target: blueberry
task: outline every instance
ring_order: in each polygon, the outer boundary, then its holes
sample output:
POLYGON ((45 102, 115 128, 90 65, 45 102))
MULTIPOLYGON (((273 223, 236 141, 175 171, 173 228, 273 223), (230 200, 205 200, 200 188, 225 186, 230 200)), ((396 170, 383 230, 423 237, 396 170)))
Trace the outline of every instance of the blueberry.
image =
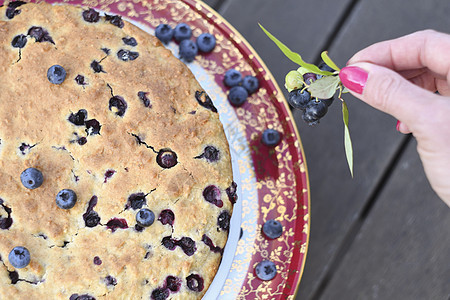
POLYGON ((245 76, 242 82, 242 86, 247 90, 249 94, 256 92, 259 87, 259 82, 257 78, 253 76, 249 75, 245 76))
POLYGON ((104 182, 105 183, 106 183, 108 179, 112 177, 116 172, 117 171, 113 170, 110 169, 106 171, 104 177, 105 177, 104 182))
POLYGON ((211 251, 215 253, 222 253, 223 251, 223 249, 217 246, 215 246, 211 239, 205 233, 202 237, 202 242, 204 242, 206 246, 208 246, 210 250, 211 251))
POLYGON ((259 262, 255 268, 255 270, 256 276, 260 279, 265 281, 270 280, 271 280, 276 276, 277 272, 276 265, 272 262, 267 260, 259 262))
POLYGON ((327 113, 328 107, 325 102, 320 99, 314 99, 309 102, 304 112, 314 118, 319 119, 323 117, 327 113))
POLYGON ((318 118, 310 114, 305 111, 303 111, 302 115, 302 119, 310 126, 318 124, 320 118, 318 118))
POLYGON ((138 44, 135 38, 131 37, 126 37, 122 38, 122 40, 126 45, 133 46, 133 47, 138 45, 138 44))
POLYGON ((198 48, 201 52, 207 53, 211 52, 214 48, 216 44, 216 40, 214 36, 212 34, 208 33, 202 33, 197 37, 196 41, 198 48))
POLYGON ((168 225, 173 225, 175 217, 174 213, 169 209, 168 209, 161 211, 160 215, 159 215, 158 219, 163 225, 170 224, 168 225))
POLYGON ((142 208, 144 209, 139 210, 137 214, 136 215, 136 221, 140 226, 147 227, 153 224, 155 219, 155 217, 154 213, 150 210, 146 208, 142 208))
POLYGON ((8 274, 11 281, 11 284, 16 284, 19 280, 19 276, 18 272, 14 270, 15 271, 7 271, 10 273, 8 274))
POLYGON ((305 88, 302 92, 302 89, 295 89, 290 92, 287 100, 290 105, 294 108, 304 110, 311 99, 311 95, 305 88))
POLYGON ((324 62, 320 63, 322 64, 319 64, 318 68, 323 71, 335 72, 335 70, 330 67, 324 62))
POLYGON ((195 42, 189 39, 185 39, 180 42, 179 47, 179 52, 180 58, 184 59, 187 62, 192 62, 195 58, 198 52, 198 48, 195 42))
POLYGON ((220 158, 220 151, 216 148, 213 146, 206 146, 203 152, 203 153, 198 156, 194 157, 197 159, 204 158, 210 163, 218 161, 220 158))
POLYGON ((83 295, 76 294, 72 294, 69 299, 70 300, 96 300, 96 298, 87 294, 81 294, 83 295))
POLYGON ((62 66, 58 65, 54 65, 49 68, 47 73, 47 77, 50 82, 54 84, 60 84, 65 80, 66 76, 66 72, 64 68, 62 66))
POLYGON ((76 83, 79 85, 86 85, 85 78, 83 75, 77 75, 75 79, 76 83))
POLYGON ((134 193, 129 196, 128 199, 127 203, 126 208, 130 207, 135 210, 137 209, 141 209, 144 204, 146 204, 145 194, 143 193, 134 193))
POLYGON ((279 132, 277 130, 271 129, 265 129, 263 133, 261 138, 261 142, 265 145, 269 147, 274 147, 279 144, 281 140, 281 136, 279 132))
POLYGON ((262 230, 266 237, 267 237, 270 239, 275 239, 281 236, 283 230, 282 226, 280 222, 276 220, 270 219, 263 224, 262 230))
POLYGON ((170 25, 166 24, 161 24, 157 26, 155 30, 155 36, 162 42, 166 44, 173 38, 174 32, 173 28, 170 25))
POLYGON ((77 142, 79 145, 83 145, 87 143, 87 138, 85 137, 82 137, 78 138, 77 142))
POLYGON ((247 91, 244 87, 240 86, 235 86, 230 89, 230 90, 228 94, 228 99, 231 105, 235 107, 239 107, 243 105, 247 99, 249 95, 247 91))
POLYGON ((105 282, 107 286, 116 286, 117 284, 117 279, 110 275, 109 275, 105 277, 105 282))
POLYGON ((237 194, 237 184, 233 181, 230 186, 226 190, 226 192, 231 203, 234 204, 236 203, 238 197, 237 194))
POLYGON ((42 172, 35 168, 28 168, 22 172, 20 176, 21 181, 24 186, 29 189, 35 189, 41 186, 43 182, 44 178, 42 172))
POLYGON ((93 135, 100 134, 101 125, 100 124, 96 119, 92 119, 85 121, 85 123, 86 128, 85 131, 87 134, 88 135, 93 135))
POLYGON ((309 85, 310 83, 314 82, 317 78, 315 73, 305 73, 303 76, 304 82, 309 85))
POLYGON ((73 190, 69 189, 64 189, 59 192, 58 193, 56 197, 56 202, 57 206, 63 209, 70 209, 75 206, 77 199, 76 193, 73 190))
POLYGON ((122 49, 118 51, 117 56, 120 60, 125 61, 132 61, 138 58, 140 53, 127 50, 122 49))
POLYGON ((177 241, 176 241, 169 236, 167 236, 162 239, 162 245, 166 248, 172 251, 175 250, 175 249, 177 245, 177 241))
POLYGON ((150 99, 148 99, 147 94, 148 94, 147 92, 139 91, 138 94, 139 99, 143 102, 144 106, 150 108, 152 107, 150 101, 150 99))
POLYGON ((18 246, 13 248, 9 254, 8 258, 10 263, 13 267, 18 269, 26 267, 30 262, 31 256, 30 258, 30 253, 27 248, 20 246, 18 246))
POLYGON ((221 207, 223 206, 223 202, 221 199, 221 194, 220 190, 217 186, 213 185, 210 185, 206 187, 203 192, 203 196, 206 201, 215 205, 219 207, 221 207))
POLYGON ((102 263, 102 261, 99 256, 95 256, 93 260, 93 263, 96 265, 101 265, 102 263))
POLYGON ((125 113, 127 108, 127 104, 123 97, 119 96, 113 96, 109 101, 109 110, 113 111, 112 109, 114 106, 115 110, 115 114, 118 116, 123 117, 123 116, 125 113))
POLYGON ((101 218, 99 217, 98 213, 92 210, 82 215, 85 222, 85 226, 91 228, 97 226, 100 222, 101 218))
POLYGON ((171 150, 166 148, 159 151, 157 156, 156 160, 159 166, 161 166, 163 168, 171 168, 175 166, 178 162, 176 153, 171 150))
POLYGON ((151 295, 151 299, 154 300, 164 300, 168 298, 170 294, 168 289, 166 288, 156 288, 156 289, 152 291, 151 295))
POLYGON ((16 36, 15 36, 12 41, 11 44, 14 48, 24 48, 27 42, 27 37, 25 35, 21 34, 16 36))
POLYGON ((203 290, 204 286, 204 281, 202 277, 197 274, 190 274, 186 279, 187 285, 189 289, 195 292, 199 292, 203 290))
POLYGON ((111 49, 104 47, 100 49, 107 55, 109 55, 111 51, 111 49))
POLYGON ((195 96, 196 99, 199 104, 204 107, 216 113, 218 112, 211 99, 206 93, 205 91, 196 91, 195 96), (202 99, 203 97, 204 99, 204 100, 202 99))
POLYGON ((224 78, 224 84, 229 87, 233 87, 240 84, 242 80, 242 74, 238 71, 235 69, 230 69, 226 71, 224 78))
POLYGON ((16 8, 24 4, 26 4, 26 2, 22 1, 12 1, 14 2, 9 2, 8 6, 6 10, 6 15, 8 19, 13 19, 14 17, 15 16, 21 13, 21 10, 16 10, 16 8))
POLYGON ((87 22, 91 23, 95 23, 99 21, 100 19, 100 14, 95 10, 91 8, 90 8, 87 10, 83 11, 82 15, 84 20, 87 22))
POLYGON ((178 292, 181 286, 181 279, 174 276, 167 276, 166 280, 165 281, 165 285, 170 291, 174 292, 178 292))
POLYGON ((88 112, 84 109, 80 109, 77 113, 71 113, 69 117, 68 118, 69 122, 73 123, 75 125, 79 126, 83 126, 87 117, 88 112))
POLYGON ((103 68, 98 61, 94 60, 90 65, 91 67, 94 71, 94 73, 98 73, 102 72, 105 73, 105 70, 104 72, 103 68))
POLYGON ((190 39, 192 35, 192 31, 190 27, 186 24, 184 23, 180 23, 175 27, 174 32, 174 37, 177 42, 180 42, 187 39, 190 39))
POLYGON ((41 27, 33 26, 28 30, 28 33, 27 33, 30 37, 35 38, 35 41, 40 43, 41 42, 49 42, 53 44, 55 44, 52 38, 46 30, 41 27))
POLYGON ((197 249, 196 246, 195 241, 188 237, 182 237, 176 244, 181 247, 183 251, 186 255, 191 256, 194 254, 197 249))
POLYGON ((123 229, 129 228, 126 220, 125 219, 113 218, 106 223, 106 225, 109 230, 110 228, 112 232, 115 232, 118 228, 123 229))
POLYGON ((218 217, 217 223, 220 228, 225 231, 228 231, 230 227, 230 223, 231 217, 230 213, 227 211, 222 211, 218 217))
POLYGON ((111 15, 105 14, 105 20, 110 22, 111 24, 120 28, 122 28, 124 27, 124 23, 121 17, 122 16, 115 15, 111 15))

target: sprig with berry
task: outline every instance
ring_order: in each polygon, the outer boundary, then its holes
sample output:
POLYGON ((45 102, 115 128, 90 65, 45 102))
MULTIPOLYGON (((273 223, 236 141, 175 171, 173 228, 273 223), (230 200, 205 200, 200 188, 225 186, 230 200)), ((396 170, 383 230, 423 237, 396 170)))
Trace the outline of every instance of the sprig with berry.
POLYGON ((344 145, 347 161, 352 176, 353 178, 353 150, 348 126, 349 120, 348 108, 341 94, 349 92, 340 81, 339 74, 340 69, 330 58, 327 51, 322 51, 321 56, 323 63, 318 66, 305 62, 299 54, 292 51, 269 32, 260 24, 259 25, 266 34, 279 48, 289 59, 300 66, 297 70, 292 70, 286 75, 285 82, 285 86, 289 93, 288 103, 294 108, 302 110, 302 117, 305 122, 310 125, 314 125, 318 124, 320 119, 326 114, 336 94, 338 99, 341 101, 344 126, 344 145))

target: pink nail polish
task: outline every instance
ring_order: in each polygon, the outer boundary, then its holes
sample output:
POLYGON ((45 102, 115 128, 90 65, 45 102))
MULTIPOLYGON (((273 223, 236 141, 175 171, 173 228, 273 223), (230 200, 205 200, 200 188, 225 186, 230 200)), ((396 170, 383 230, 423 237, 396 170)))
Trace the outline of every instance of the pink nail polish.
POLYGON ((347 66, 349 67, 345 67, 340 70, 339 75, 340 79, 344 86, 353 91, 359 94, 362 94, 364 88, 368 77, 368 73, 364 70, 358 67, 354 66, 347 66))
POLYGON ((401 122, 399 121, 397 121, 396 128, 397 131, 401 131, 399 129, 401 122))

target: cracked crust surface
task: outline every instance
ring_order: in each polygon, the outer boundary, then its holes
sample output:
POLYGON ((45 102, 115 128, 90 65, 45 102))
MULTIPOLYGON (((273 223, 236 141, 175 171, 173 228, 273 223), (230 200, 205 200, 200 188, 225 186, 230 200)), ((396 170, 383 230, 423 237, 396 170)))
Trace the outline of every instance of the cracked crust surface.
POLYGON ((82 14, 85 9, 68 6, 53 6, 46 4, 25 4, 15 8, 12 20, 7 17, 8 4, 0 8, 0 183, 0 224, 13 223, 0 229, 0 299, 76 299, 77 295, 88 295, 96 299, 150 299, 155 289, 164 287, 168 275, 181 279, 179 291, 169 293, 171 299, 200 299, 214 279, 222 254, 213 252, 202 240, 203 235, 208 236, 217 247, 224 248, 229 233, 218 226, 218 216, 222 211, 233 211, 226 190, 232 183, 232 171, 228 146, 218 114, 199 104, 194 94, 202 89, 188 68, 171 54, 157 39, 126 22, 121 29, 103 18, 93 24, 83 20, 82 14), (152 226, 136 231, 136 211, 127 205, 129 196, 138 193, 146 194, 144 206, 154 212, 156 219, 152 226), (25 189, 20 180, 20 173, 30 166, 41 170, 44 176, 43 186, 33 190, 25 189), (31 263, 23 269, 16 269, 8 262, 8 254, 14 246, 25 246, 31 253, 31 263), (177 241, 186 236, 195 241, 196 251, 192 256, 187 256, 179 246, 172 251, 163 246, 161 242, 168 235, 177 241), (55 196, 62 188, 76 191, 78 201, 72 209, 64 210, 56 207, 55 196), (101 126, 98 134, 94 134, 85 125, 76 125, 67 119, 82 109, 87 111, 87 120, 96 119, 101 126), (161 149, 169 149, 177 154, 177 165, 164 169, 155 161, 161 149), (47 78, 47 71, 51 65, 62 65, 68 74, 61 85, 51 84, 47 78), (204 200, 203 190, 211 184, 219 187, 223 208, 204 200), (84 216, 89 210, 89 202, 95 195, 98 203, 91 208, 101 219, 97 226, 87 228, 84 216), (188 288, 186 279, 191 273, 203 277, 205 287, 200 293, 188 288), (28 33, 33 26, 44 28, 54 43, 38 40, 28 33), (214 162, 199 157, 208 145, 219 150, 219 160, 214 162), (175 215, 173 226, 157 221, 160 212, 169 208, 175 215), (135 60, 122 61, 117 54, 121 50, 139 52, 135 60), (126 101, 126 109, 121 117, 116 105, 110 101, 118 95, 126 101), (116 218, 126 222, 128 228, 109 228, 105 225, 116 218), (12 40, 21 33, 28 40, 23 48, 14 47, 12 40), (134 37, 138 46, 126 45, 122 38, 134 37), (95 72, 91 65, 94 60, 100 63, 104 72, 95 72), (146 105, 139 95, 143 91, 151 105, 146 105), (84 77, 84 85, 74 79, 79 75, 84 77), (101 264, 94 264, 94 257, 100 258, 101 264))

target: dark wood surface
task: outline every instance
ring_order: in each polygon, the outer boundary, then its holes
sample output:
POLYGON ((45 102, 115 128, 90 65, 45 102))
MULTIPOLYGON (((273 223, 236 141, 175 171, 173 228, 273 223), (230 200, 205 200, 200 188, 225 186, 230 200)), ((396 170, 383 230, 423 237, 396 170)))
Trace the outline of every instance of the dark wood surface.
MULTIPOLYGON (((353 97, 346 96, 350 114, 350 130, 354 146, 355 178, 351 178, 346 164, 343 146, 343 127, 339 103, 332 104, 327 115, 318 126, 310 127, 304 124, 298 111, 293 111, 306 155, 311 191, 311 234, 305 269, 296 299, 450 299, 450 210, 431 190, 416 152, 414 137, 401 135, 395 130, 396 120, 371 108, 353 97)), ((317 1, 295 0, 208 0, 205 1, 229 21, 254 47, 282 87, 285 74, 296 66, 285 57, 257 26, 259 22, 292 49, 302 54, 305 60, 317 63, 322 50, 328 50, 331 57, 341 66, 357 51, 373 43, 429 28, 450 33, 450 0, 339 0, 317 1)))

